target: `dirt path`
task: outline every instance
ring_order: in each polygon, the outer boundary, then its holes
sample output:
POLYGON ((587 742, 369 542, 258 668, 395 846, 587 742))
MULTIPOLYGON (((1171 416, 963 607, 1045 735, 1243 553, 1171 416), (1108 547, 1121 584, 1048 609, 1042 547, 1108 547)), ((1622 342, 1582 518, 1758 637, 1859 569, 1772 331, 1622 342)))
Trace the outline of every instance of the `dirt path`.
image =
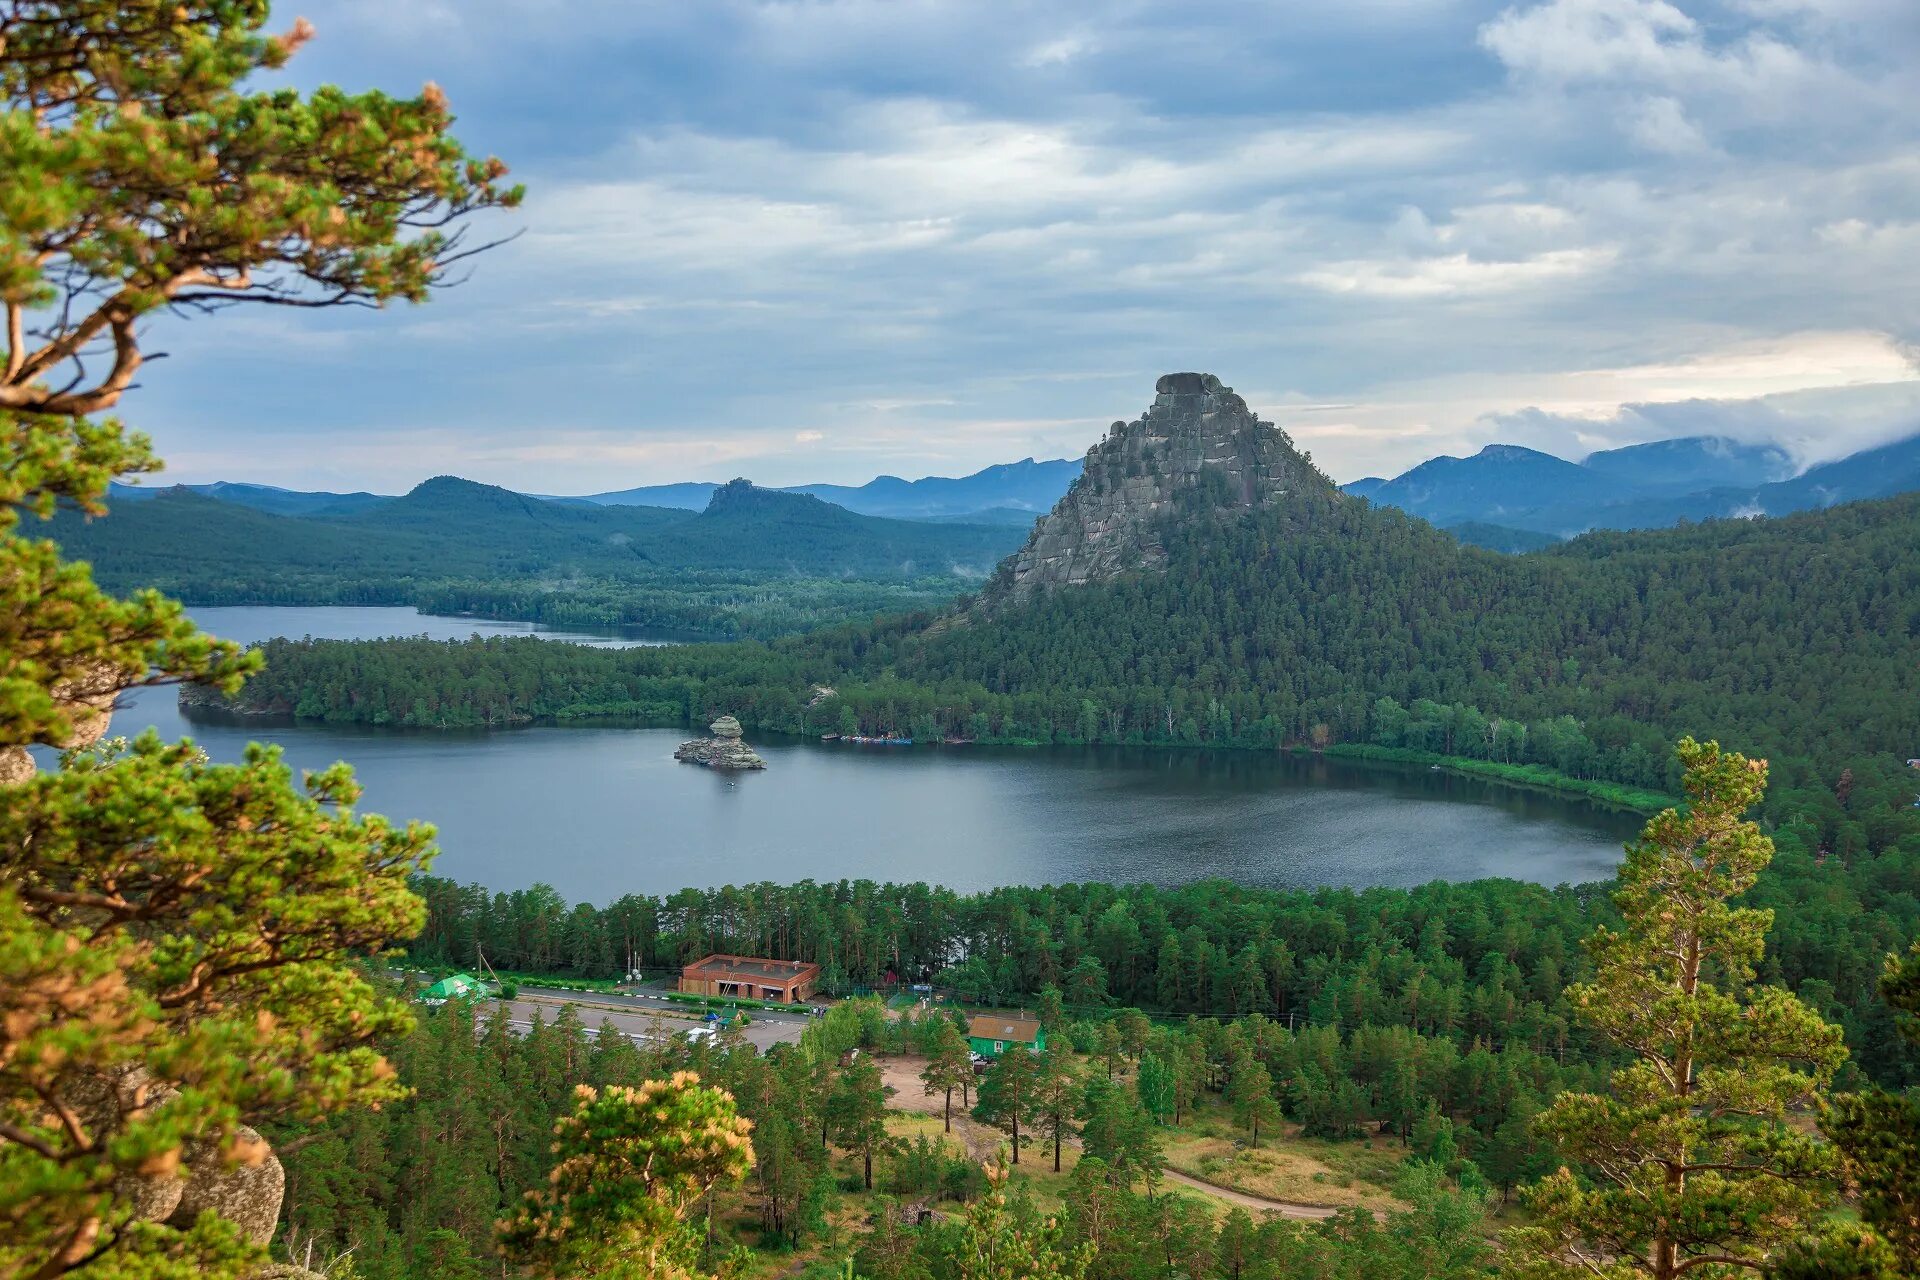
POLYGON ((1163 1176, 1167 1181, 1187 1187, 1225 1202, 1256 1212, 1270 1212, 1289 1219, 1306 1220, 1323 1220, 1333 1217, 1337 1211, 1333 1208, 1273 1200, 1215 1185, 1168 1167, 1163 1170, 1163 1176))
MULTIPOLYGON (((944 1113, 945 1094, 926 1095, 919 1073, 927 1060, 915 1055, 878 1057, 884 1083, 893 1090, 887 1104, 895 1110, 939 1117, 944 1113)), ((1167 1167, 1163 1174, 1166 1180, 1252 1212, 1270 1212, 1296 1220, 1324 1220, 1336 1214, 1334 1208, 1273 1200, 1219 1186, 1167 1167)), ((1005 1139, 1000 1131, 977 1123, 963 1109, 958 1096, 954 1098, 953 1135, 961 1140, 973 1160, 991 1160, 1005 1139)))

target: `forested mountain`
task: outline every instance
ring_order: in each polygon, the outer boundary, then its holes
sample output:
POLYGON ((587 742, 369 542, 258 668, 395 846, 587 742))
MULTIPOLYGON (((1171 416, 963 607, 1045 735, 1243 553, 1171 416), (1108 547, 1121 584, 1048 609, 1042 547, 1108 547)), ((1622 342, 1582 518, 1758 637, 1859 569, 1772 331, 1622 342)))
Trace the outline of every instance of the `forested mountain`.
POLYGON ((810 497, 754 489, 743 481, 717 492, 704 512, 548 501, 452 477, 436 477, 401 497, 286 516, 183 489, 160 490, 139 500, 116 502, 104 519, 60 514, 48 531, 69 553, 92 562, 100 579, 118 591, 156 585, 195 604, 414 604, 430 611, 471 613, 573 626, 639 626, 722 635, 782 633, 825 621, 945 602, 1016 546, 1022 531, 1011 525, 911 522, 856 515, 810 497))
POLYGON ((1586 470, 1643 491, 1665 490, 1692 492, 1723 488, 1750 487, 1788 479, 1796 469, 1792 458, 1780 446, 1749 444, 1723 437, 1697 436, 1640 443, 1591 453, 1580 465, 1586 470))
MULTIPOLYGON (((782 570, 812 574, 842 573, 866 577, 893 577, 927 573, 984 576, 1017 542, 1021 532, 1006 525, 943 524, 859 515, 810 495, 759 489, 742 479, 717 488, 704 511, 693 519, 672 525, 644 543, 644 555, 658 565, 695 569, 716 567, 782 570)), ((648 509, 607 507, 607 513, 648 509)))
POLYGON ((1512 525, 1538 519, 1540 510, 1579 509, 1608 505, 1630 496, 1631 485, 1539 451, 1512 445, 1490 444, 1468 459, 1446 456, 1432 459, 1373 489, 1366 496, 1379 505, 1396 507, 1439 525, 1473 521, 1512 525))
POLYGON ((1510 554, 1518 554, 1542 549, 1557 544, 1561 539, 1551 534, 1512 528, 1479 521, 1465 521, 1445 526, 1446 531, 1467 545, 1510 554))
MULTIPOLYGON (((1677 784, 1671 744, 1688 733, 1772 759, 1767 815, 1806 877, 1833 859, 1824 899, 1853 925, 1802 901, 1809 935, 1790 928, 1782 942, 1799 981, 1831 981, 1848 1010, 1870 1005, 1870 965, 1840 972, 1836 936, 1873 913, 1914 928, 1909 878, 1920 844, 1908 758, 1920 752, 1920 494, 1760 520, 1721 521, 1671 530, 1593 533, 1521 558, 1480 550, 1401 512, 1344 495, 1216 378, 1178 374, 1163 380, 1153 408, 1092 451, 1084 476, 975 599, 951 609, 834 628, 772 644, 604 651, 525 640, 272 643, 245 706, 337 720, 424 725, 500 724, 529 718, 622 715, 686 723, 729 711, 753 727, 811 733, 890 732, 932 740, 1174 743, 1428 753, 1672 793, 1677 784)), ((701 519, 757 519, 775 497, 744 488, 701 519)))
POLYGON ((1080 473, 1079 459, 1036 460, 1028 457, 1013 463, 993 465, 961 478, 929 477, 912 481, 884 475, 857 487, 817 484, 794 487, 793 491, 809 493, 861 513, 906 518, 964 517, 968 514, 995 508, 1023 509, 1036 515, 1050 509, 1080 473))
POLYGON ((512 543, 530 555, 559 557, 573 555, 595 562, 632 559, 636 540, 694 518, 683 512, 651 507, 629 507, 612 510, 549 501, 452 476, 438 476, 425 481, 405 495, 348 513, 319 513, 312 518, 371 532, 405 531, 469 542, 512 543))
POLYGON ((204 497, 281 515, 307 515, 325 512, 340 513, 363 509, 392 500, 388 496, 359 491, 348 493, 291 490, 267 485, 222 481, 204 484, 165 486, 144 486, 115 483, 111 486, 109 497, 115 503, 144 501, 166 493, 185 491, 204 497))
POLYGON ((1562 538, 1590 529, 1661 528, 1684 522, 1762 515, 1779 515, 1920 490, 1920 436, 1815 466, 1795 477, 1790 458, 1778 446, 1756 446, 1716 437, 1692 437, 1641 444, 1595 453, 1579 465, 1514 445, 1490 445, 1470 458, 1435 458, 1390 481, 1373 476, 1342 486, 1347 493, 1418 515, 1442 526, 1488 523, 1562 538))
MULTIPOLYGON (((1000 508, 1037 514, 1050 508, 1080 472, 1079 460, 1037 461, 1030 457, 1014 463, 993 465, 964 477, 928 477, 911 481, 884 475, 862 485, 811 484, 783 487, 781 492, 813 495, 860 514, 906 519, 963 519, 1000 508)), ((588 495, 580 501, 611 505, 654 505, 702 510, 718 483, 676 483, 588 495)))
POLYGON ((406 650, 320 644, 279 648, 246 696, 258 705, 335 718, 452 725, 598 713, 688 716, 728 709, 757 727, 815 732, 869 730, 988 741, 1178 742, 1270 747, 1290 743, 1374 743, 1522 763, 1658 790, 1671 788, 1668 743, 1688 732, 1772 757, 1786 789, 1830 787, 1843 769, 1874 778, 1920 750, 1920 494, 1770 520, 1717 522, 1676 530, 1594 534, 1517 559, 1466 546, 1422 521, 1339 494, 1274 428, 1247 417, 1215 379, 1212 391, 1183 391, 1187 426, 1148 414, 1091 457, 1098 462, 968 607, 826 631, 768 649, 571 654, 498 644, 406 650), (1153 470, 1162 450, 1191 450, 1202 462, 1153 470), (1409 740, 1403 716, 1446 726, 1429 739, 1409 740), (838 689, 834 699, 815 700, 814 683, 838 689))

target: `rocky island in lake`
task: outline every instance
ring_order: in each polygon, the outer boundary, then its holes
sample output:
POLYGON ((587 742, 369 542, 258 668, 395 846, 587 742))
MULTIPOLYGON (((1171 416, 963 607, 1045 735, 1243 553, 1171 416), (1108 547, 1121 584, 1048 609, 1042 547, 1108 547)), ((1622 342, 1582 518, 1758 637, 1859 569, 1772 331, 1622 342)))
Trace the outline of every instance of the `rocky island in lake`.
POLYGON ((683 743, 674 753, 677 760, 725 770, 753 770, 766 768, 764 760, 742 741, 742 728, 737 719, 730 715, 723 715, 712 722, 709 728, 712 736, 683 743))

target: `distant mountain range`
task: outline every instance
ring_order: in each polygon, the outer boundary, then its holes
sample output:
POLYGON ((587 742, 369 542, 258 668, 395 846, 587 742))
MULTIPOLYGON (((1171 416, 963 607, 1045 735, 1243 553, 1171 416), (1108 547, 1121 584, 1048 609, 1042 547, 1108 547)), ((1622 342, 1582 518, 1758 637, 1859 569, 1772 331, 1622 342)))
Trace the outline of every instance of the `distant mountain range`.
POLYGON ((50 533, 73 556, 91 561, 101 579, 116 588, 154 584, 196 600, 208 599, 213 585, 251 601, 334 599, 315 584, 360 584, 372 601, 409 584, 452 579, 510 582, 562 581, 574 576, 626 580, 655 577, 661 572, 728 572, 885 581, 934 576, 982 577, 1020 541, 1025 531, 999 523, 907 521, 861 515, 809 495, 760 489, 741 479, 715 489, 702 510, 546 500, 447 475, 427 480, 404 496, 297 494, 260 486, 234 485, 147 490, 98 521, 62 512, 50 533), (279 504, 287 515, 264 509, 263 502, 279 504))
MULTIPOLYGON (((1920 435, 1799 472, 1789 454, 1778 446, 1702 436, 1655 441, 1595 453, 1578 463, 1522 446, 1492 443, 1470 457, 1436 457, 1392 479, 1369 477, 1340 486, 1346 493, 1417 515, 1471 543, 1503 551, 1523 551, 1593 529, 1658 528, 1686 521, 1782 514, 1920 490, 1920 435)), ((753 491, 819 499, 851 515, 906 521, 1024 529, 1062 497, 1082 471, 1083 461, 1024 459, 959 477, 929 477, 911 481, 885 475, 859 486, 819 484, 753 491)), ((164 488, 114 486, 113 497, 126 503, 182 492, 275 515, 339 519, 367 513, 375 524, 394 521, 421 505, 422 486, 409 495, 413 507, 393 507, 403 499, 363 492, 304 492, 258 484, 220 482, 164 488)), ((683 482, 569 497, 510 496, 555 508, 706 512, 719 483, 683 482)))
POLYGON ((1652 442, 1595 453, 1579 464, 1522 446, 1494 444, 1469 457, 1440 456, 1391 479, 1370 477, 1341 486, 1345 492, 1406 511, 1453 531, 1465 541, 1502 550, 1524 549, 1526 536, 1564 538, 1592 529, 1659 528, 1687 521, 1783 514, 1920 490, 1920 435, 1796 472, 1791 458, 1779 446, 1747 444, 1719 437, 1692 437, 1652 442))
MULTIPOLYGON (((1014 522, 1007 513, 1024 513, 1019 522, 1028 523, 1051 508, 1081 471, 1080 460, 1037 461, 1030 457, 1013 463, 994 465, 962 478, 928 477, 913 482, 886 474, 859 486, 816 484, 785 487, 777 491, 812 495, 859 514, 902 519, 939 520, 970 518, 986 512, 999 512, 998 524, 1014 522)), ((642 487, 590 495, 579 500, 604 505, 641 505, 703 509, 717 484, 694 482, 642 487)))
POLYGON ((394 500, 391 495, 380 495, 362 491, 347 493, 300 491, 252 483, 219 481, 199 485, 139 486, 116 484, 111 486, 111 499, 120 502, 147 500, 166 493, 190 492, 199 496, 274 514, 302 516, 324 513, 343 514, 394 500))
MULTIPOLYGON (((929 477, 911 481, 884 475, 862 485, 814 484, 784 487, 769 491, 814 496, 857 514, 898 519, 1025 526, 1054 505, 1081 471, 1080 460, 1037 461, 1029 457, 1013 463, 994 465, 964 477, 929 477)), ((343 515, 394 500, 392 496, 369 493, 306 492, 259 484, 222 481, 204 484, 160 487, 113 486, 114 499, 137 502, 163 492, 184 490, 214 499, 280 515, 343 515)), ((705 510, 720 482, 680 482, 579 496, 539 495, 535 497, 563 504, 705 510)))

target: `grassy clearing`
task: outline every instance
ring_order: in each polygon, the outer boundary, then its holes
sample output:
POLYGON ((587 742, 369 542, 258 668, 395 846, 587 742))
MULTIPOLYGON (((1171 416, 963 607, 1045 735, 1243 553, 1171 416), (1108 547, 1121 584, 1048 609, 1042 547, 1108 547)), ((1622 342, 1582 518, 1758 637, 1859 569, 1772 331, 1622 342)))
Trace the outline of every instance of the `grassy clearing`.
POLYGON ((1166 1156, 1170 1168, 1219 1186, 1270 1199, 1303 1204, 1388 1211, 1406 1208, 1390 1192, 1406 1156, 1396 1140, 1378 1138, 1337 1142, 1303 1137, 1291 1124, 1281 1133, 1262 1137, 1259 1148, 1246 1146, 1244 1131, 1234 1128, 1222 1108, 1204 1105, 1181 1128, 1167 1131, 1166 1156))

